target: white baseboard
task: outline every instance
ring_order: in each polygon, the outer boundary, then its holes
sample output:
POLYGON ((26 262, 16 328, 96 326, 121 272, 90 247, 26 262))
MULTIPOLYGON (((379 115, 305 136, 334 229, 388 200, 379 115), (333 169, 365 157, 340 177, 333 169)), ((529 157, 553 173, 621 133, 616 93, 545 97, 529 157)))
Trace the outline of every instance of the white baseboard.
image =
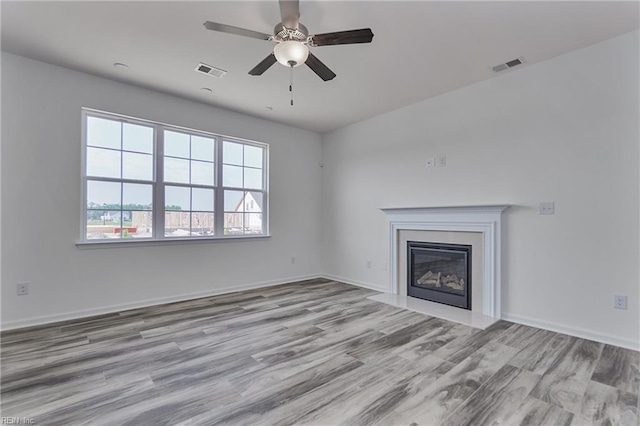
POLYGON ((230 287, 224 287, 201 292, 190 293, 121 304, 75 311, 62 314, 47 315, 43 316, 20 320, 3 322, 0 325, 0 330, 4 331, 77 319, 112 313, 168 303, 178 302, 223 294, 255 289, 311 279, 321 278, 321 274, 313 274, 266 281, 241 285, 230 287))
POLYGON ((595 332, 590 330, 577 327, 568 326, 552 322, 507 313, 503 313, 502 319, 512 322, 533 327, 544 329, 581 338, 595 341, 638 351, 640 350, 640 341, 595 332))
POLYGON ((324 278, 345 283, 348 284, 369 289, 386 293, 388 289, 384 287, 377 286, 372 284, 354 280, 329 274, 321 274, 319 278, 324 278))
MULTIPOLYGON (((368 283, 328 274, 313 274, 239 285, 231 287, 224 287, 205 291, 145 300, 135 302, 82 310, 61 314, 48 315, 21 320, 4 322, 0 324, 0 330, 3 331, 95 316, 168 303, 178 302, 212 296, 267 287, 312 279, 323 278, 386 293, 388 289, 368 283)), ((548 330, 639 351, 640 347, 640 341, 598 333, 590 330, 508 313, 503 313, 502 319, 520 324, 548 330)))

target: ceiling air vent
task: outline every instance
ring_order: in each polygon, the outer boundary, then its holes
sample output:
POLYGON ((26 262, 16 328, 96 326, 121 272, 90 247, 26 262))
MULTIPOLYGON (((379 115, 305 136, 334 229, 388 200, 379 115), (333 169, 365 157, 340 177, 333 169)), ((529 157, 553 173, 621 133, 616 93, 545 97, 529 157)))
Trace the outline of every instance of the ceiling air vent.
POLYGON ((502 64, 497 65, 493 67, 492 68, 493 72, 497 73, 517 66, 523 64, 524 62, 523 58, 517 58, 502 64))
POLYGON ((195 71, 209 75, 217 78, 221 78, 228 73, 227 72, 227 71, 203 63, 199 63, 195 69, 195 71))

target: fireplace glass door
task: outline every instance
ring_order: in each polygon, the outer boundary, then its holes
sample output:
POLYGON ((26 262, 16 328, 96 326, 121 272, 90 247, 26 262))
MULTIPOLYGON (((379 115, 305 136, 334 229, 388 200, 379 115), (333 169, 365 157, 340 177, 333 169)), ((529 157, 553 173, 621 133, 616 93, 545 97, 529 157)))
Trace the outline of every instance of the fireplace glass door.
POLYGON ((446 304, 466 309, 471 309, 471 245, 466 245, 418 242, 408 241, 408 296, 421 298, 427 300, 446 304))

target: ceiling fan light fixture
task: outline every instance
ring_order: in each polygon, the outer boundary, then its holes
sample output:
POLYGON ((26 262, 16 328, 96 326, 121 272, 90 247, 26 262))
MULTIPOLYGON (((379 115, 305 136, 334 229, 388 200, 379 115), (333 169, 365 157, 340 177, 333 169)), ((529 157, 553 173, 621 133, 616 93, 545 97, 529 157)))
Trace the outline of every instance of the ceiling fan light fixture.
POLYGON ((287 67, 296 67, 302 65, 306 61, 309 54, 309 49, 307 45, 301 42, 292 40, 289 40, 278 43, 275 47, 273 52, 278 62, 287 67))

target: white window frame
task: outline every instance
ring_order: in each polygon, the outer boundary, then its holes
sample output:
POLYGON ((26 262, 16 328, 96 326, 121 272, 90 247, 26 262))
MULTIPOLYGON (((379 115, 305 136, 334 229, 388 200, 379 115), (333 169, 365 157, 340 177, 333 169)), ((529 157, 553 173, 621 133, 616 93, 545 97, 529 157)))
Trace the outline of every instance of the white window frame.
POLYGON ((219 241, 270 237, 269 230, 269 188, 268 183, 269 145, 265 143, 162 123, 88 108, 81 108, 82 130, 81 166, 82 170, 81 189, 81 198, 82 202, 80 228, 80 240, 75 244, 81 246, 112 245, 120 245, 124 246, 145 244, 150 245, 199 241, 219 241), (88 116, 112 120, 138 125, 150 126, 154 128, 153 157, 153 181, 141 181, 133 179, 92 177, 87 175, 87 126, 88 116), (152 237, 101 239, 87 239, 87 184, 88 180, 114 182, 151 184, 153 189, 152 216, 152 237), (174 131, 214 139, 214 186, 205 185, 164 182, 164 130, 174 131), (164 195, 166 186, 175 186, 191 188, 214 188, 214 235, 177 237, 165 236, 165 210, 164 195), (223 141, 258 147, 263 149, 262 164, 262 190, 223 186, 223 141), (262 224, 262 234, 224 234, 224 190, 232 190, 262 193, 263 199, 262 224))

